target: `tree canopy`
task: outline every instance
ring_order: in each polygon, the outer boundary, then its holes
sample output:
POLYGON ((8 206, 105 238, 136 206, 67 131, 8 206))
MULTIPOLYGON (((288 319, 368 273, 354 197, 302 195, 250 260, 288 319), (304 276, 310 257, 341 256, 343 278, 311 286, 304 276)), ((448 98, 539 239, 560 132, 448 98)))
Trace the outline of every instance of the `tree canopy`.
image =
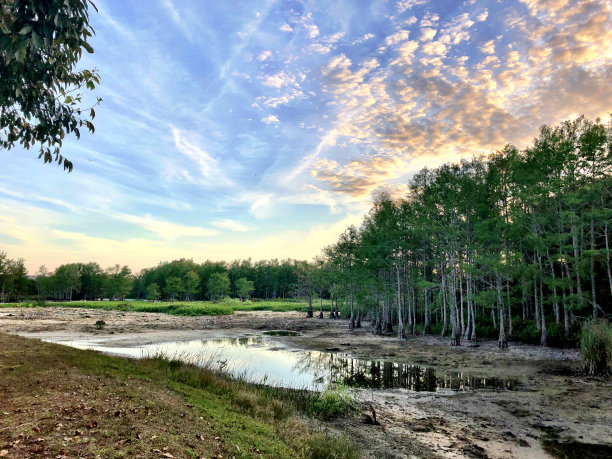
POLYGON ((93 133, 95 129, 91 121, 95 116, 94 108, 102 100, 98 98, 87 107, 82 106, 85 102, 82 89, 93 90, 99 82, 99 76, 96 70, 75 70, 84 48, 89 54, 94 52, 88 41, 94 32, 89 23, 88 7, 97 8, 90 0, 4 0, 0 6, 0 148, 10 149, 18 143, 27 149, 37 146, 40 158, 46 163, 56 162, 70 172, 73 167, 72 162, 63 156, 60 150, 66 135, 72 133, 79 139, 82 126, 93 133))

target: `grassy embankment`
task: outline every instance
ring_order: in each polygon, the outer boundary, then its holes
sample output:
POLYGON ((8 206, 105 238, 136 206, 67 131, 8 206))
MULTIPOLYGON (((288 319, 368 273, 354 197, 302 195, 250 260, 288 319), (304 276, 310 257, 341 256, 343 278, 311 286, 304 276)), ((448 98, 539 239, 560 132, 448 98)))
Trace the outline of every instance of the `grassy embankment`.
MULTIPOLYGON (((45 302, 44 307, 59 307, 82 308, 142 312, 163 313, 182 316, 220 315, 229 315, 241 311, 275 311, 280 312, 293 311, 306 312, 309 306, 305 301, 283 300, 243 301, 232 299, 226 299, 220 302, 204 301, 182 302, 118 301, 84 301, 62 302, 45 302)), ((34 307, 41 306, 39 303, 28 301, 20 303, 1 304, 0 307, 34 307)), ((329 299, 323 303, 327 313, 329 309, 329 299)), ((316 312, 319 306, 318 302, 313 304, 313 308, 316 312)))
MULTIPOLYGON (((321 395, 292 395, 287 391, 255 387, 191 365, 157 358, 134 361, 0 333, 0 456, 23 457, 36 455, 74 457, 216 457, 358 457, 358 453, 345 437, 327 435, 314 429, 298 411, 309 412, 329 403, 321 395)), ((322 417, 330 413, 318 411, 322 417)))

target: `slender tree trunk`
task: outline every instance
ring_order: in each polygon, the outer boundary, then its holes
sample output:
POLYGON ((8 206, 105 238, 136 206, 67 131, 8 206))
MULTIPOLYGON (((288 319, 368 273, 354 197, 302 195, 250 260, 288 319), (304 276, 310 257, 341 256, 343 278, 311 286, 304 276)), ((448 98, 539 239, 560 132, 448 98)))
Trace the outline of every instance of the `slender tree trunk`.
POLYGON ((396 266, 397 295, 398 324, 397 335, 399 340, 405 338, 404 326, 402 314, 401 293, 401 284, 399 267, 396 266))
POLYGON ((551 276, 553 280, 553 308, 555 319, 556 324, 559 324, 560 322, 559 306, 558 299, 557 287, 555 283, 556 277, 554 267, 554 263, 550 256, 549 250, 547 247, 547 257, 550 264, 550 268, 551 276))
POLYGON ((443 326, 441 335, 444 336, 447 334, 448 325, 447 320, 447 306, 446 277, 442 266, 442 287, 443 305, 442 316, 443 322, 443 326))
POLYGON ((349 286, 350 294, 350 312, 349 329, 354 329, 355 327, 354 307, 353 296, 352 276, 350 276, 349 286))
POLYGON ((595 219, 591 218, 590 225, 590 244, 591 248, 590 261, 590 270, 591 292, 591 298, 593 309, 593 318, 595 319, 597 316, 597 312, 598 306, 596 296, 595 268, 595 260, 594 256, 595 250, 595 239, 594 224, 594 220, 595 219))
POLYGON ((313 316, 312 298, 312 297, 310 294, 308 297, 309 306, 307 314, 307 317, 312 318, 313 316))
POLYGON ((474 342, 477 341, 476 326, 475 306, 472 298, 473 290, 473 283, 472 279, 471 274, 468 274, 468 305, 470 309, 471 313, 471 329, 470 340, 474 342))
POLYGON ((394 333, 391 312, 391 302, 389 298, 386 298, 384 301, 385 310, 384 315, 384 322, 383 329, 385 334, 389 333, 390 334, 394 333))
POLYGON ((506 348, 508 347, 505 334, 504 325, 504 314, 502 290, 502 284, 501 279, 498 274, 496 281, 497 297, 497 305, 499 316, 499 333, 498 346, 501 348, 506 348))
POLYGON ((416 311, 417 307, 417 303, 416 290, 414 287, 411 287, 412 309, 413 314, 412 329, 412 335, 416 335, 417 317, 416 311))
POLYGON ((460 303, 460 314, 461 336, 465 337, 466 332, 464 316, 464 302, 463 287, 462 274, 460 270, 459 277, 459 281, 460 303))
POLYGON ((323 309, 323 303, 322 292, 320 292, 320 311, 319 318, 322 319, 324 318, 323 309))
POLYGON ((430 314, 428 300, 429 302, 429 293, 427 288, 425 288, 424 291, 424 322, 423 335, 431 333, 430 324, 430 314))
POLYGON ((577 231, 575 223, 572 223, 572 241, 574 253, 574 269, 576 277, 576 292, 578 297, 578 301, 581 311, 584 302, 582 290, 580 271, 578 266, 580 253, 579 252, 577 231))
POLYGON ((333 295, 334 294, 330 292, 330 315, 329 317, 333 319, 334 318, 335 318, 334 310, 334 306, 333 299, 334 301, 333 295))
MULTIPOLYGON (((563 305, 564 327, 564 335, 567 339, 569 337, 570 329, 567 300, 566 298, 565 287, 562 285, 561 289, 562 293, 563 301, 562 305, 563 305)), ((562 280, 564 279, 564 274, 563 265, 561 268, 561 272, 562 280)))
POLYGON ((536 327, 538 331, 541 331, 541 318, 539 308, 538 293, 538 289, 537 280, 534 279, 534 295, 535 311, 536 327))
POLYGON ((612 278, 611 261, 611 257, 609 243, 608 226, 607 222, 604 229, 605 241, 605 242, 607 262, 607 272, 609 283, 610 293, 612 296, 612 278))
POLYGON ((464 331, 463 332, 463 340, 470 340, 471 338, 470 336, 472 324, 472 317, 470 307, 470 286, 469 275, 467 275, 466 280, 466 287, 467 303, 466 308, 467 316, 467 323, 464 331))
MULTIPOLYGON (((539 284, 540 300, 541 322, 541 346, 546 347, 547 345, 547 332, 545 314, 544 300, 543 289, 543 282, 540 278, 539 284)), ((539 269, 542 274, 543 272, 542 260, 539 251, 537 253, 538 263, 539 269)))
POLYGON ((458 318, 457 309, 456 286, 456 269, 455 264, 454 257, 455 256, 451 255, 450 264, 451 262, 451 274, 449 284, 450 311, 451 327, 451 344, 454 346, 460 346, 460 339, 458 331, 458 318))
POLYGON ((509 284, 509 280, 507 280, 506 283, 506 298, 507 302, 508 320, 508 336, 511 337, 513 333, 512 314, 511 301, 510 297, 509 284))

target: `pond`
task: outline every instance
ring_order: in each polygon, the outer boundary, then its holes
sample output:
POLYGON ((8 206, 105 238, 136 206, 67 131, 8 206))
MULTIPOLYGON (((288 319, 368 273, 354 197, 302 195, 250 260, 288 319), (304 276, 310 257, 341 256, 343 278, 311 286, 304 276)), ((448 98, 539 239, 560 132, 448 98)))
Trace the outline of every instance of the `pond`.
POLYGON ((168 342, 135 346, 120 346, 110 338, 67 341, 52 340, 54 342, 82 349, 91 349, 114 355, 139 358, 159 355, 222 371, 236 377, 241 377, 251 382, 283 387, 320 390, 332 384, 343 384, 351 387, 379 389, 401 388, 416 391, 428 391, 433 392, 442 390, 461 391, 480 389, 492 389, 513 390, 517 384, 516 380, 494 377, 479 377, 461 372, 443 371, 433 368, 385 360, 356 359, 343 352, 324 352, 293 349, 267 335, 229 337, 216 339, 168 342))

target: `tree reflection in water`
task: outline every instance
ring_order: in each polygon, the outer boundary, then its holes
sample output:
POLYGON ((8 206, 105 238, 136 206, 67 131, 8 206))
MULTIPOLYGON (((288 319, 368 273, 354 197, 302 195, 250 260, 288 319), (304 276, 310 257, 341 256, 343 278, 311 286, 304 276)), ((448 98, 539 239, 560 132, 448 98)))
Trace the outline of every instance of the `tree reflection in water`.
POLYGON ((343 354, 311 352, 305 355, 300 361, 298 365, 300 371, 315 372, 319 378, 327 377, 328 382, 346 385, 352 387, 379 389, 402 388, 417 391, 435 391, 443 389, 458 391, 477 389, 500 389, 513 390, 516 384, 516 380, 493 377, 477 377, 461 372, 441 371, 416 365, 384 361, 355 359, 343 354))

